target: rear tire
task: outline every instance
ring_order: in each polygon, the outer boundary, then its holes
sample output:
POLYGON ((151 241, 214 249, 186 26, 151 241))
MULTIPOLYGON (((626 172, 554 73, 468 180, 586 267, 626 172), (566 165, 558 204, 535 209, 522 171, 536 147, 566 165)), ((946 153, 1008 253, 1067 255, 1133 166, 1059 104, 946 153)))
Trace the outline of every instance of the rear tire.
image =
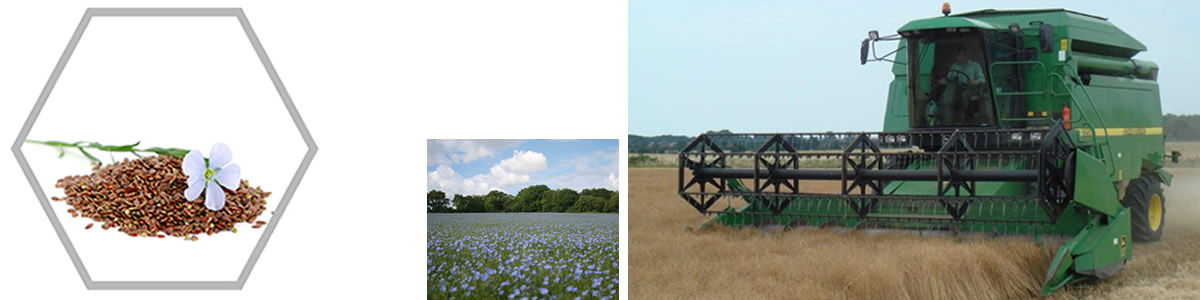
POLYGON ((1165 204, 1166 200, 1159 182, 1151 177, 1142 177, 1130 181, 1122 203, 1131 209, 1131 227, 1133 240, 1137 242, 1152 242, 1160 240, 1165 224, 1165 204))

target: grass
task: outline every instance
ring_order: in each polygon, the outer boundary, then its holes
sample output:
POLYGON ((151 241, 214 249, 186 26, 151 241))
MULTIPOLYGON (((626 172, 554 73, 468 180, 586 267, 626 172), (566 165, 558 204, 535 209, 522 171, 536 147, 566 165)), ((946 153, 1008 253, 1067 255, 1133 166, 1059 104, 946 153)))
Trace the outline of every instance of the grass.
POLYGON ((631 154, 628 159, 629 168, 670 168, 678 166, 678 154, 662 154, 656 153, 648 154, 641 153, 637 154, 631 154))
MULTIPOLYGON (((793 298, 797 295, 823 299, 940 299, 944 298, 993 299, 1035 295, 1050 260, 1050 250, 1039 246, 1030 239, 957 240, 945 237, 921 237, 908 234, 849 234, 820 230, 803 230, 767 233, 754 229, 720 229, 689 233, 683 229, 700 224, 704 218, 674 194, 676 170, 668 169, 635 169, 630 174, 630 212, 629 216, 631 297, 644 298, 729 298, 770 299, 793 298)), ((813 185, 808 190, 834 187, 813 185)))
POLYGON ((475 299, 548 298, 572 299, 578 297, 601 299, 615 298, 618 294, 618 217, 612 214, 509 213, 505 214, 428 214, 427 275, 428 298, 433 299, 470 298, 475 299))

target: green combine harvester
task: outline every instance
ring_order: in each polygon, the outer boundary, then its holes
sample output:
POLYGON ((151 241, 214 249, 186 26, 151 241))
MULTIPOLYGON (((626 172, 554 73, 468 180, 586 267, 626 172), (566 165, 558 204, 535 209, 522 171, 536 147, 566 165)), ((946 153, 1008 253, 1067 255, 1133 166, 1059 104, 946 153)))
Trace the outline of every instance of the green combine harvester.
POLYGON ((1156 63, 1132 58, 1147 47, 1102 17, 1061 9, 1015 10, 984 10, 951 15, 946 3, 942 17, 914 20, 902 26, 895 35, 881 36, 873 30, 862 43, 861 62, 884 61, 892 63, 895 78, 890 85, 883 132, 811 133, 703 134, 679 152, 679 195, 702 214, 715 215, 707 224, 734 226, 840 227, 867 230, 890 229, 951 235, 1029 235, 1038 240, 1057 235, 1065 240, 1052 260, 1041 291, 1044 296, 1066 285, 1091 278, 1103 278, 1116 274, 1133 255, 1133 241, 1153 242, 1163 234, 1166 202, 1161 185, 1170 183, 1173 176, 1163 169, 1164 159, 1178 160, 1179 152, 1165 152, 1156 63), (807 192, 804 186, 819 181, 841 182, 837 193, 807 192), (874 45, 882 41, 897 41, 897 50, 877 56, 874 45))

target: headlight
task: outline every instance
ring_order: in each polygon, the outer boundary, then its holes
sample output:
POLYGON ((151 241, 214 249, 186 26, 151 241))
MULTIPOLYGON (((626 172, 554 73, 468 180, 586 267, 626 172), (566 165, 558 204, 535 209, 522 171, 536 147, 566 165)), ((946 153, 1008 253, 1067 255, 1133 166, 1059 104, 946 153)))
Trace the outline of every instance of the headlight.
POLYGON ((896 142, 896 136, 887 135, 889 136, 885 136, 884 141, 885 139, 885 143, 891 144, 896 142))
POLYGON ((906 143, 908 142, 907 137, 907 135, 901 135, 897 137, 897 141, 900 143, 906 143))
POLYGON ((1010 140, 1013 141, 1018 141, 1018 142, 1023 140, 1023 136, 1021 133, 1017 132, 1016 133, 1012 133, 1010 136, 1010 140))
POLYGON ((1041 140, 1043 136, 1041 132, 1034 132, 1030 134, 1031 141, 1039 141, 1041 140))

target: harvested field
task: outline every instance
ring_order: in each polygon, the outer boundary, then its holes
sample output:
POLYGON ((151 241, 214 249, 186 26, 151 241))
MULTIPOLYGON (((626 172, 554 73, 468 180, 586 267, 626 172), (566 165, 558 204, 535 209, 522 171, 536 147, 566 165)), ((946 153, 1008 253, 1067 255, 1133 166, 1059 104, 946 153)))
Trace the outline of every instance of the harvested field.
MULTIPOLYGON (((755 299, 808 298, 823 299, 993 299, 1026 298, 1036 296, 1053 250, 1036 245, 1031 239, 1011 238, 958 241, 943 237, 920 237, 903 234, 872 235, 810 230, 765 233, 755 229, 722 229, 687 232, 685 228, 694 227, 706 219, 675 195, 677 169, 632 168, 629 181, 630 297, 660 299, 722 298, 755 299)), ((1135 257, 1118 276, 1105 281, 1072 286, 1052 296, 1058 299, 1106 297, 1123 298, 1200 298, 1200 244, 1200 206, 1186 196, 1200 191, 1194 183, 1200 178, 1200 169, 1174 169, 1176 186, 1166 189, 1168 216, 1163 241, 1152 244, 1135 244, 1135 257)), ((804 189, 834 188, 834 182, 825 187, 810 182, 804 189)), ((724 201, 714 208, 725 207, 724 201)))

